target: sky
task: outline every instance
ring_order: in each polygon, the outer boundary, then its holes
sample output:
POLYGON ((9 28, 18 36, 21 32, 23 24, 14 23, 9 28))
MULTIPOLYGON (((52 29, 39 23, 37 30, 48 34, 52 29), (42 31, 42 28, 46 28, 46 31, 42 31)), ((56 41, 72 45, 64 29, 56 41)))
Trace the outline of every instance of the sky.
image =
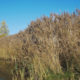
POLYGON ((0 23, 3 21, 5 21, 8 26, 10 33, 8 34, 12 35, 18 33, 20 31, 22 31, 27 28, 31 21, 36 20, 38 18, 42 17, 44 15, 49 16, 51 12, 52 13, 60 13, 65 11, 69 11, 67 12, 71 13, 76 10, 76 8, 80 9, 80 0, 0 0, 0 23))

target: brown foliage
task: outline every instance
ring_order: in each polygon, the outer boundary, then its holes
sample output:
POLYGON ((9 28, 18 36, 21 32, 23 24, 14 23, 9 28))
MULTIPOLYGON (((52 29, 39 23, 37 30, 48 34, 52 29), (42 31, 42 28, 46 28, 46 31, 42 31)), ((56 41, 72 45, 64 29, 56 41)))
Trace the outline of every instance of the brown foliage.
MULTIPOLYGON (((39 76, 43 76, 45 72, 46 66, 51 69, 54 73, 64 72, 66 71, 70 71, 74 73, 78 73, 80 74, 80 41, 80 12, 78 9, 78 13, 72 14, 71 15, 67 13, 62 13, 61 15, 51 14, 50 17, 47 17, 45 16, 40 19, 35 20, 37 21, 32 21, 31 23, 26 30, 15 35, 3 38, 0 39, 0 55, 1 53, 0 57, 4 57, 4 58, 6 57, 2 55, 4 54, 5 55, 7 54, 8 58, 9 57, 13 56, 12 57, 16 55, 17 59, 18 57, 20 61, 22 59, 27 59, 27 63, 29 59, 27 58, 30 58, 30 62, 32 62, 27 64, 29 64, 33 63, 34 67, 34 74, 31 75, 38 75, 42 72, 43 73, 39 76), (42 67, 39 67, 40 66, 42 67)), ((42 77, 41 78, 42 80, 42 77)))

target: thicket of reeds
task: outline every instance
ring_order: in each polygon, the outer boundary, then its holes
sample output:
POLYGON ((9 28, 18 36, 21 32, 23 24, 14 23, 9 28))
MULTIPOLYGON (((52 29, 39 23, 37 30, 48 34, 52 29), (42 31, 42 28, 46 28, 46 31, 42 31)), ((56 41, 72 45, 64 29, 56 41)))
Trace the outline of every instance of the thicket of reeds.
POLYGON ((37 21, 32 21, 30 25, 29 25, 27 29, 17 34, 12 36, 6 37, 0 39, 0 58, 7 59, 9 59, 11 62, 12 65, 12 62, 14 67, 11 69, 11 73, 10 75, 12 76, 12 80, 80 80, 80 11, 77 9, 75 13, 70 14, 66 12, 65 12, 61 14, 52 14, 48 17, 46 16, 40 17, 42 18, 35 20, 37 21))

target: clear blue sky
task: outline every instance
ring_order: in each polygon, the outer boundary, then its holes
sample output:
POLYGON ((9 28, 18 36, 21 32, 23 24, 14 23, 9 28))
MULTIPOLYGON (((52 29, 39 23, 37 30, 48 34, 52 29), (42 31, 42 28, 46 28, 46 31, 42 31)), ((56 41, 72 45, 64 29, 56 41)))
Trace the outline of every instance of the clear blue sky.
POLYGON ((29 25, 32 20, 35 20, 40 17, 44 15, 49 16, 49 15, 51 12, 56 13, 60 13, 60 11, 61 9, 61 12, 66 11, 70 12, 71 14, 76 8, 80 9, 80 0, 0 0, 0 22, 4 20, 4 22, 5 20, 9 28, 10 32, 10 34, 14 34, 19 32, 20 31, 25 29, 29 25))

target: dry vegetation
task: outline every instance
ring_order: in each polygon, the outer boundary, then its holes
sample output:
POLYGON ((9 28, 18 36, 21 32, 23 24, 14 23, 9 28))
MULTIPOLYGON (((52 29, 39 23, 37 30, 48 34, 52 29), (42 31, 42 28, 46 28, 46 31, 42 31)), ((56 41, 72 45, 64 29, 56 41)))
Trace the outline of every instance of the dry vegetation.
POLYGON ((55 14, 51 14, 50 17, 47 17, 45 16, 41 18, 36 20, 37 21, 32 21, 28 28, 24 31, 12 36, 6 37, 0 39, 0 59, 8 59, 12 61, 11 64, 13 61, 14 69, 13 67, 11 71, 12 79, 13 80, 79 80, 80 78, 80 11, 78 10, 76 10, 76 12, 71 14, 67 13, 63 13, 59 15, 55 14))

